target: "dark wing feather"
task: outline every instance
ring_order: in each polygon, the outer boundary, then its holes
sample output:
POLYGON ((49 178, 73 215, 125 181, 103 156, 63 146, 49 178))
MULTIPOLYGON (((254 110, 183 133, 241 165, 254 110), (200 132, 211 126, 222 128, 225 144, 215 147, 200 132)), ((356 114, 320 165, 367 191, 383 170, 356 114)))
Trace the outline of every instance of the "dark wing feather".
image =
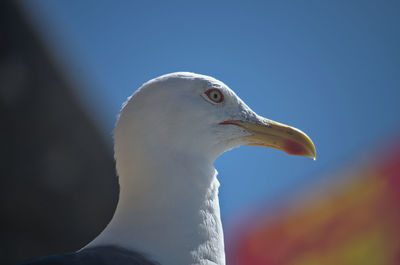
POLYGON ((127 251, 127 250, 111 246, 106 246, 102 247, 98 247, 86 249, 81 251, 48 256, 36 259, 21 263, 20 265, 160 265, 152 261, 151 261, 142 254, 137 252, 127 251))

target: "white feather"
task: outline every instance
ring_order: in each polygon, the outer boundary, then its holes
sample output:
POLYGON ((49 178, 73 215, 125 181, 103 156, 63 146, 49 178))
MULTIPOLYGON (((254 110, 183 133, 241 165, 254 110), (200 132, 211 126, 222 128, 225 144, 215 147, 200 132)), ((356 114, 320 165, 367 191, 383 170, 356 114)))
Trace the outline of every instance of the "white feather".
POLYGON ((154 79, 146 83, 130 97, 124 105, 114 132, 115 146, 115 156, 120 185, 120 197, 116 212, 111 222, 101 234, 86 247, 113 245, 145 253, 162 265, 211 264, 225 265, 223 233, 220 217, 217 172, 213 166, 215 159, 224 152, 243 143, 241 137, 248 133, 236 126, 220 126, 219 123, 226 120, 257 120, 257 116, 234 92, 221 82, 211 77, 189 73, 174 73, 154 79), (210 88, 218 88, 224 93, 223 103, 214 103, 207 99, 204 92, 210 88))

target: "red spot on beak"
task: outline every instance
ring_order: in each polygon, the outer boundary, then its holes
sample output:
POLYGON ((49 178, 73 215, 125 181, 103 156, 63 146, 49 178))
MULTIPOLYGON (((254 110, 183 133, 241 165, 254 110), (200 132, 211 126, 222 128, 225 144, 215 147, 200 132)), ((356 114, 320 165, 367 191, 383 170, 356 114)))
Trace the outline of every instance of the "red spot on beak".
POLYGON ((284 148, 283 146, 285 152, 292 155, 303 155, 306 151, 303 145, 293 140, 285 140, 284 144, 284 148))

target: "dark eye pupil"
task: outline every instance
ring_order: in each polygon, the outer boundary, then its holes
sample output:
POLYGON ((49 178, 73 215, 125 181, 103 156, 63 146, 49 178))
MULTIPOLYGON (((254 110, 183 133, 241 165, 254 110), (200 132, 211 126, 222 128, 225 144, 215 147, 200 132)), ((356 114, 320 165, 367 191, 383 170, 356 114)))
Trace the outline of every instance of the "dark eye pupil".
POLYGON ((214 93, 213 96, 214 99, 217 99, 218 98, 218 94, 216 93, 214 93))

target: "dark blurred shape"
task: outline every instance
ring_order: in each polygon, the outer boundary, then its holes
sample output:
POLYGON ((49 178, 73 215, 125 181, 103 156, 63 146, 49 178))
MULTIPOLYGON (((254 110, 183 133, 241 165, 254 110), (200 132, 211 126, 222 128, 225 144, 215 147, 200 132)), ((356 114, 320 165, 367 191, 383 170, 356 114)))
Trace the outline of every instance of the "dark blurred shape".
POLYGON ((96 125, 85 112, 59 68, 48 53, 16 2, 7 0, 0 2, 0 89, 1 126, 0 135, 2 143, 0 162, 1 167, 0 206, 1 215, 0 238, 0 256, 1 264, 11 264, 34 257, 80 249, 101 231, 112 217, 118 197, 118 186, 112 153, 96 125))

